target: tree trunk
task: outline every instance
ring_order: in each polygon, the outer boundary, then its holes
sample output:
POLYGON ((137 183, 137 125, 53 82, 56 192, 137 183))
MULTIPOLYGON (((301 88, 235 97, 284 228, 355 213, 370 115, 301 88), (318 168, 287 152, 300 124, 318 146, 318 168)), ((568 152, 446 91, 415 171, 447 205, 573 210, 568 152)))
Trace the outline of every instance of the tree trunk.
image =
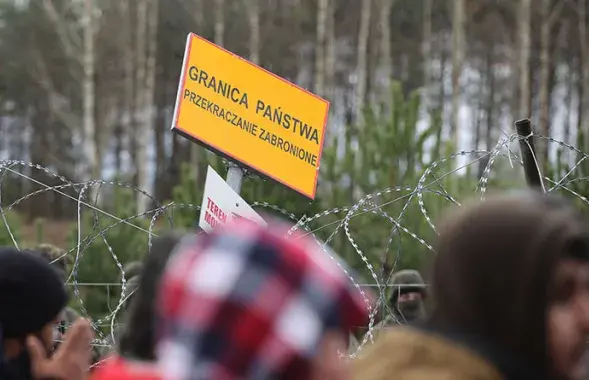
POLYGON ((326 28, 327 28, 326 35, 325 71, 326 84, 327 90, 326 95, 332 104, 335 100, 336 85, 335 80, 336 43, 335 26, 335 1, 333 0, 328 1, 328 6, 326 28))
MULTIPOLYGON (((555 19, 559 16, 562 2, 557 5, 553 10, 551 6, 553 0, 542 0, 541 9, 542 17, 540 51, 540 89, 539 93, 540 99, 540 117, 539 134, 547 137, 550 136, 550 106, 551 102, 550 95, 552 93, 551 76, 552 66, 550 50, 551 48, 551 35, 555 19)), ((540 145, 539 164, 545 174, 548 170, 549 156, 549 146, 548 142, 544 142, 540 145)))
POLYGON ((581 108, 583 117, 580 119, 579 130, 583 132, 582 150, 587 151, 589 150, 589 117, 585 117, 589 114, 589 39, 587 23, 587 6, 586 1, 579 1, 578 9, 580 44, 579 48, 581 53, 581 71, 582 87, 581 108))
POLYGON ((217 45, 222 46, 224 45, 225 27, 225 16, 224 18, 225 10, 225 0, 215 0, 215 12, 214 35, 214 41, 217 45))
MULTIPOLYGON (((87 162, 86 174, 90 176, 86 179, 101 179, 101 163, 102 159, 96 141, 97 137, 95 125, 95 61, 95 57, 94 4, 93 0, 85 0, 83 14, 83 72, 82 89, 83 115, 84 153, 87 162)), ((97 186, 93 186, 88 189, 90 198, 92 202, 95 200, 97 186)))
MULTIPOLYGON (((34 133, 30 133, 29 146, 30 159, 33 164, 43 166, 47 166, 46 143, 48 124, 48 108, 44 100, 33 100, 35 106, 31 120, 31 126, 34 133)), ((52 203, 48 201, 47 193, 42 193, 26 201, 24 205, 29 206, 27 217, 46 217, 51 215, 50 211, 52 203)), ((30 176, 35 181, 28 181, 30 188, 27 193, 41 190, 45 188, 37 183, 47 183, 47 176, 42 171, 31 168, 30 176)))
MULTIPOLYGON (((131 140, 134 135, 133 129, 135 124, 133 120, 135 113, 135 80, 134 76, 136 47, 133 40, 134 32, 133 27, 134 23, 133 10, 131 6, 132 0, 121 0, 121 12, 124 23, 122 46, 124 66, 124 80, 123 78, 124 93, 123 110, 121 120, 121 131, 119 145, 122 153, 127 152, 133 154, 131 147, 131 140)), ((122 165, 123 159, 121 155, 118 159, 122 165)))
MULTIPOLYGON (((540 51, 540 89, 539 93, 540 111, 540 118, 538 132, 544 136, 549 136, 549 99, 550 95, 549 90, 550 62, 550 40, 551 26, 548 19, 549 19, 551 0, 542 0, 541 9, 542 17, 540 51)), ((548 155, 548 143, 544 141, 539 146, 540 150, 538 160, 543 173, 547 173, 548 155)))
POLYGON ((156 111, 154 132, 155 155, 156 167, 154 187, 154 195, 159 199, 169 199, 166 189, 171 182, 169 172, 169 160, 166 154, 166 145, 168 138, 176 134, 171 134, 166 127, 166 117, 165 112, 162 112, 167 106, 169 87, 165 85, 167 78, 162 67, 158 72, 158 77, 157 86, 158 90, 155 94, 155 107, 156 111))
POLYGON ((530 109, 530 68, 529 68, 531 49, 531 0, 520 0, 520 5, 518 21, 519 51, 519 85, 519 113, 517 118, 531 118, 530 109))
MULTIPOLYGON (((445 78, 446 80, 446 69, 448 61, 448 53, 445 46, 447 44, 443 43, 441 45, 440 64, 439 87, 439 98, 437 102, 437 112, 439 112, 443 124, 445 113, 445 107, 447 94, 446 93, 445 78)), ((442 145, 442 128, 439 128, 436 135, 434 149, 435 155, 441 155, 442 145)))
POLYGON ((249 0, 248 7, 248 17, 250 34, 249 39, 249 57, 250 61, 258 65, 260 64, 260 13, 259 0, 249 0))
POLYGON ((565 121, 563 125, 563 142, 569 143, 571 130, 572 109, 572 105, 574 93, 574 82, 575 78, 574 74, 575 66, 575 60, 571 58, 571 54, 569 54, 568 47, 570 46, 569 41, 571 38, 571 24, 569 19, 563 18, 561 22, 560 29, 558 35, 558 42, 555 49, 558 53, 557 59, 554 61, 562 62, 566 62, 566 77, 563 82, 566 91, 564 99, 565 109, 565 121))
MULTIPOLYGON (((487 81, 486 85, 488 89, 487 107, 486 112, 487 117, 486 121, 485 146, 485 150, 489 152, 493 149, 492 133, 495 120, 495 109, 496 83, 494 70, 495 56, 491 45, 487 58, 488 62, 487 81)), ((479 178, 482 177, 484 169, 488 163, 488 159, 481 160, 479 168, 479 178)))
POLYGON ((564 126, 564 131, 563 142, 574 145, 576 144, 571 140, 572 118, 573 113, 572 109, 574 88, 575 81, 574 68, 573 63, 569 63, 567 70, 567 79, 566 83, 567 89, 565 98, 566 112, 566 120, 564 126))
POLYGON ((387 110, 390 97, 392 74, 391 40, 390 22, 389 21, 394 1, 395 0, 381 0, 379 24, 379 29, 381 33, 380 38, 380 64, 382 79, 378 101, 383 108, 383 110, 387 110))
POLYGON ((315 69, 314 92, 321 97, 325 97, 325 82, 326 52, 325 53, 326 45, 326 28, 329 4, 329 0, 318 0, 316 37, 315 50, 315 69))
POLYGON ((430 107, 429 90, 430 90, 431 74, 430 68, 431 62, 432 38, 432 0, 423 0, 423 25, 422 48, 423 79, 423 85, 422 102, 426 115, 429 116, 430 107))
MULTIPOLYGON (((373 37, 376 27, 371 23, 370 31, 369 35, 367 52, 367 56, 365 97, 363 103, 372 108, 371 105, 380 103, 380 87, 382 76, 380 76, 380 48, 381 42, 379 36, 373 37)), ((379 9, 376 9, 377 13, 378 14, 379 9)))
POLYGON ((455 149, 459 149, 460 139, 460 135, 459 117, 461 92, 460 83, 465 52, 464 32, 465 26, 465 0, 453 0, 453 6, 452 31, 452 105, 451 114, 450 137, 453 141, 455 149))
POLYGON ((583 100, 585 96, 585 93, 583 81, 583 69, 582 67, 583 63, 581 57, 581 52, 579 52, 577 74, 577 79, 575 83, 576 91, 578 95, 577 110, 576 108, 577 117, 577 121, 576 126, 577 132, 576 141, 574 141, 574 145, 576 145, 581 148, 583 148, 583 141, 584 137, 580 134, 582 133, 581 128, 585 114, 583 107, 583 100))
POLYGON ((358 36, 357 55, 356 78, 356 83, 354 101, 355 110, 354 121, 356 123, 362 123, 362 116, 366 94, 368 41, 370 33, 370 25, 372 5, 372 0, 362 0, 361 7, 360 23, 358 36))
MULTIPOLYGON (((146 36, 147 28, 148 6, 148 0, 139 0, 137 3, 137 19, 135 41, 136 50, 135 59, 135 85, 136 89, 135 94, 133 132, 133 154, 135 173, 134 185, 140 187, 147 183, 147 172, 146 151, 147 147, 143 146, 144 141, 143 134, 145 130, 145 120, 146 106, 145 102, 146 96, 146 75, 147 53, 147 40, 146 36)), ((137 193, 137 212, 140 213, 144 212, 146 206, 143 195, 137 193)), ((142 190, 148 191, 147 188, 142 190)))
POLYGON ((203 0, 193 0, 195 5, 194 10, 195 8, 195 13, 194 17, 195 23, 195 29, 197 33, 202 33, 202 24, 203 26, 205 22, 204 13, 204 7, 203 0))
MULTIPOLYGON (((138 183, 140 188, 149 193, 153 193, 152 184, 148 170, 150 161, 148 156, 148 152, 154 128, 156 112, 154 107, 156 74, 158 31, 159 7, 159 0, 149 0, 146 12, 146 42, 145 83, 141 108, 142 120, 138 144, 138 157, 141 163, 138 168, 138 183)), ((138 209, 140 213, 146 212, 150 205, 150 199, 144 196, 139 196, 138 209)))

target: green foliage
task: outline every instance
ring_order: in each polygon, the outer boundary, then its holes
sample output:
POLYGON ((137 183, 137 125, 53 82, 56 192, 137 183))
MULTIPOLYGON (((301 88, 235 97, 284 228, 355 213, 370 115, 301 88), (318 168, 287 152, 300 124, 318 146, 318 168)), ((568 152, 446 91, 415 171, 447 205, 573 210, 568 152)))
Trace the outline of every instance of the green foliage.
MULTIPOLYGON (((196 173, 194 169, 191 165, 184 163, 181 168, 181 172, 180 181, 178 185, 173 188, 173 201, 177 204, 191 204, 199 207, 202 199, 203 189, 197 186, 196 177, 196 173)), ((174 227, 178 227, 189 228, 194 225, 198 219, 198 212, 194 209, 188 208, 182 209, 178 208, 169 209, 173 216, 174 227)))
MULTIPOLYGON (((215 170, 222 176, 225 175, 225 170, 223 160, 219 157, 209 152, 200 151, 200 159, 204 161, 198 169, 194 168, 191 164, 187 163, 182 164, 179 183, 174 187, 172 192, 173 202, 180 205, 191 205, 200 207, 202 203, 202 199, 204 192, 204 177, 201 182, 197 182, 197 170, 202 170, 202 178, 206 175, 207 166, 211 166, 215 170)), ((199 212, 194 208, 181 208, 171 207, 168 214, 171 214, 174 228, 179 229, 193 229, 198 222, 199 212)), ((201 146, 197 148, 205 150, 201 146)))
MULTIPOLYGON (((386 188, 405 185, 415 187, 425 168, 440 157, 430 147, 439 143, 437 139, 441 128, 441 118, 434 113, 428 127, 417 134, 420 99, 416 92, 405 98, 399 84, 395 84, 392 89, 389 115, 375 113, 369 110, 364 113, 364 124, 348 126, 345 138, 346 149, 343 155, 337 151, 340 140, 330 145, 324 155, 322 178, 327 184, 321 189, 323 209, 356 203, 367 194, 375 193, 386 188)), ((398 254, 403 253, 397 267, 420 267, 427 249, 411 235, 398 229, 393 236, 390 247, 388 244, 394 225, 380 210, 397 219, 400 215, 399 223, 408 230, 427 240, 433 235, 432 229, 427 225, 415 199, 407 209, 403 211, 403 206, 411 195, 408 190, 384 195, 362 205, 364 210, 359 210, 350 222, 350 232, 363 252, 376 267, 380 267, 380 262, 386 260, 392 267, 398 254)), ((369 276, 364 264, 341 231, 332 244, 335 250, 365 277, 369 276)), ((321 221, 322 224, 336 223, 345 215, 341 214, 321 221)))
POLYGON ((14 242, 11 236, 12 235, 17 243, 21 244, 22 240, 21 231, 22 222, 20 217, 14 212, 11 211, 4 214, 5 220, 0 221, 0 246, 14 246, 14 242), (10 229, 6 227, 8 225, 10 229))
MULTIPOLYGON (((107 210, 125 222, 121 222, 101 213, 97 217, 90 211, 84 213, 82 219, 82 253, 79 259, 76 279, 78 283, 103 284, 112 284, 107 286, 97 285, 80 286, 80 291, 85 308, 94 319, 98 319, 107 315, 116 307, 120 296, 120 286, 114 285, 122 282, 122 272, 114 259, 113 253, 122 265, 129 262, 142 259, 148 250, 148 235, 145 231, 149 228, 149 218, 143 218, 127 219, 135 215, 135 204, 133 191, 125 188, 116 188, 112 198, 113 202, 107 210)), ((78 239, 76 227, 69 236, 69 248, 75 250, 71 253, 75 258, 78 239)), ((79 304, 73 306, 79 309, 79 304)))

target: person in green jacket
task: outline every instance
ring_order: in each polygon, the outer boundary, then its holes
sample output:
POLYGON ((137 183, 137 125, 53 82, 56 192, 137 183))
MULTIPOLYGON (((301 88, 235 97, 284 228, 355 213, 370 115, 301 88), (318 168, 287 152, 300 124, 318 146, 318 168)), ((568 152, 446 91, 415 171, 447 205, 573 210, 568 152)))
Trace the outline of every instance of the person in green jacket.
POLYGON ((427 296, 426 286, 420 273, 416 270, 406 269, 398 272, 393 275, 391 280, 392 292, 389 301, 389 305, 392 312, 381 322, 379 327, 385 327, 397 324, 410 323, 417 322, 425 318, 426 314, 424 302, 427 296))

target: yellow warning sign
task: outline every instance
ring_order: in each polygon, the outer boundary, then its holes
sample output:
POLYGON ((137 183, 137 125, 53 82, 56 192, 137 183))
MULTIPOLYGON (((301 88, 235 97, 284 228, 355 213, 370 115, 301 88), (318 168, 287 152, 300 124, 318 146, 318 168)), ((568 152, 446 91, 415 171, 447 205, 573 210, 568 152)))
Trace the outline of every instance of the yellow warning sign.
POLYGON ((315 195, 329 107, 329 102, 194 34, 189 34, 187 42, 174 115, 172 130, 211 149, 217 153, 239 162, 249 169, 275 180, 312 199, 315 195))

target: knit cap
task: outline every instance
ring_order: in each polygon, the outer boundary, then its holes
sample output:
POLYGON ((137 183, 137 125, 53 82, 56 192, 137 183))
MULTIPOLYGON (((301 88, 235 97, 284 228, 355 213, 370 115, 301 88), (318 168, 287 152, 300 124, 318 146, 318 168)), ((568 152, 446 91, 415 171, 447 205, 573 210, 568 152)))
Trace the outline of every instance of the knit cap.
POLYGON ((0 247, 0 324, 2 328, 4 338, 19 338, 38 331, 44 326, 54 320, 66 305, 68 299, 66 291, 60 277, 52 267, 41 258, 27 251, 22 251, 9 247, 0 247))

